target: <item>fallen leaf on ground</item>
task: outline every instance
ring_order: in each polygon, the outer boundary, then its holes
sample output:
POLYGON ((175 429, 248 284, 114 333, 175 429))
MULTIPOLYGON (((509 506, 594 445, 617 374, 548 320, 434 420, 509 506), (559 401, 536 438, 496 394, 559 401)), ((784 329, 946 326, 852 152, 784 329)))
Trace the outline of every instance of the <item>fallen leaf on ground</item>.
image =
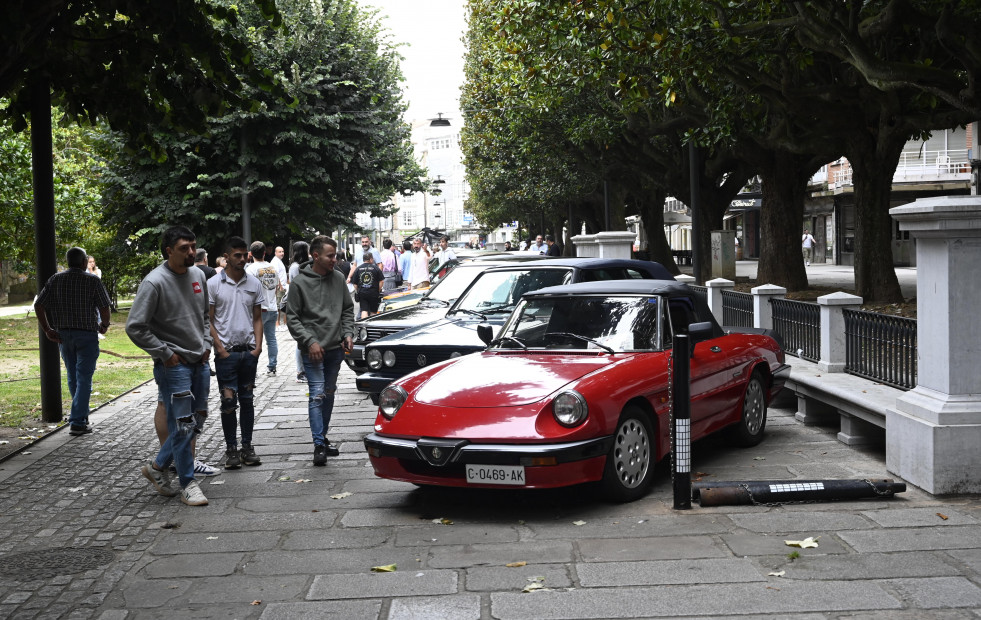
POLYGON ((291 478, 288 476, 283 476, 278 478, 279 481, 289 481, 291 478))
POLYGON ((383 573, 392 572, 396 572, 397 568, 397 564, 394 563, 392 564, 372 567, 371 570, 373 572, 383 573))
POLYGON ((343 493, 334 494, 329 497, 332 499, 342 499, 350 496, 354 494, 350 492, 341 492, 343 493))
POLYGON ((218 536, 210 536, 205 539, 207 540, 215 540, 219 538, 218 536))
POLYGON ((768 585, 766 589, 774 590, 776 591, 780 591, 780 588, 773 587, 769 586, 768 585))
POLYGON ((262 601, 257 599, 251 602, 250 605, 255 606, 259 605, 263 602, 262 601))
POLYGON ((580 520, 578 520, 573 522, 573 525, 580 526, 582 526, 586 524, 586 521, 580 520))
POLYGON ((75 487, 67 489, 70 492, 78 492, 82 490, 84 488, 82 487, 75 487))
POLYGON ((762 461, 766 460, 766 457, 754 457, 753 460, 762 461))
POLYGON ((785 544, 788 546, 794 546, 802 548, 817 548, 818 546, 817 538, 811 537, 805 538, 807 539, 797 541, 793 540, 785 540, 785 544))
POLYGON ((307 483, 312 481, 309 479, 298 479, 293 482, 298 483, 307 483))
POLYGON ((515 562, 508 563, 504 566, 511 568, 522 567, 527 565, 527 561, 519 561, 515 562))
POLYGON ((10 442, 6 440, 2 440, 1 442, 0 440, 0 445, 5 445, 9 443, 10 442))
POLYGON ((220 485, 225 484, 225 481, 223 480, 214 480, 209 483, 212 485, 220 485))
POLYGON ((768 573, 768 577, 769 576, 781 577, 784 576, 786 571, 774 571, 776 572, 772 572, 768 573))
POLYGON ((531 583, 524 587, 522 590, 523 593, 528 593, 540 590, 546 590, 545 586, 541 583, 535 582, 536 583, 531 583))
POLYGON ((949 517, 947 515, 938 512, 938 513, 935 514, 943 520, 948 520, 949 517))
POLYGON ((452 525, 453 521, 447 518, 437 518, 432 520, 432 523, 439 525, 452 525))

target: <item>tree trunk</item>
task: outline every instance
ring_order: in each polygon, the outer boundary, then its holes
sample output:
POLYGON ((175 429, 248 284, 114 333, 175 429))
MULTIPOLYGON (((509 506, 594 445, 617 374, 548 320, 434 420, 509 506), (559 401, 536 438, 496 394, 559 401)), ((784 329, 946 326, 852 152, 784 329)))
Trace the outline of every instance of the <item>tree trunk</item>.
POLYGON ((761 244, 757 278, 757 284, 774 284, 792 291, 807 289, 808 283, 800 243, 807 181, 813 173, 805 164, 806 159, 781 151, 773 151, 765 161, 759 162, 762 179, 762 199, 760 240, 761 244))
POLYGON ((854 141, 846 154, 853 169, 856 209, 855 252, 855 292, 866 302, 901 303, 903 298, 896 274, 892 254, 892 238, 893 222, 889 214, 890 198, 893 176, 906 139, 905 133, 893 132, 887 135, 880 133, 877 142, 865 141, 854 141))
POLYGON ((664 204, 667 193, 664 189, 657 188, 650 191, 649 195, 635 197, 637 207, 647 238, 649 259, 659 263, 675 276, 681 273, 674 259, 664 231, 664 204))

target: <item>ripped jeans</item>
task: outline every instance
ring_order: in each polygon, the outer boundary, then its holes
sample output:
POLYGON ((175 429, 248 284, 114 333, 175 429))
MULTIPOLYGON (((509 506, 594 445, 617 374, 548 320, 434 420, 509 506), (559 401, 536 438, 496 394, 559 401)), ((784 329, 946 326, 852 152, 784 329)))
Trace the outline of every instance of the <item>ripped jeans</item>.
POLYGON ((258 359, 251 351, 231 351, 226 358, 216 358, 215 363, 218 385, 220 392, 221 420, 224 437, 228 449, 237 449, 237 430, 236 411, 240 406, 240 414, 238 420, 241 426, 242 445, 251 445, 255 418, 254 399, 254 389, 257 371, 258 359))
POLYGON ((205 416, 197 412, 206 412, 210 381, 210 369, 208 363, 180 364, 168 368, 161 362, 155 360, 153 372, 159 391, 159 395, 165 405, 167 417, 168 437, 161 447, 155 461, 156 465, 162 469, 174 462, 182 489, 194 480, 191 441, 203 422, 205 416))
POLYGON ((303 354, 303 365, 307 380, 309 391, 309 404, 308 408, 309 420, 314 445, 325 445, 324 438, 328 428, 334 404, 336 385, 341 363, 344 358, 344 351, 342 347, 324 351, 322 362, 312 362, 307 354, 303 354))

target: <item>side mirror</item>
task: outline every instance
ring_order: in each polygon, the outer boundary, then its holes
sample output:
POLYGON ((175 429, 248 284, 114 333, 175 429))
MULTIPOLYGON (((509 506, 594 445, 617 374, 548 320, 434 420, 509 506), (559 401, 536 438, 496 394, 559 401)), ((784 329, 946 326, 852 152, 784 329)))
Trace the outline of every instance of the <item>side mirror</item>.
POLYGON ((480 339, 488 346, 493 339, 493 328, 490 324, 482 323, 477 326, 477 334, 480 339))
POLYGON ((690 350, 690 355, 694 355, 694 350, 697 343, 711 339, 713 336, 713 327, 711 322, 700 322, 698 323, 693 323, 689 325, 688 333, 690 350))

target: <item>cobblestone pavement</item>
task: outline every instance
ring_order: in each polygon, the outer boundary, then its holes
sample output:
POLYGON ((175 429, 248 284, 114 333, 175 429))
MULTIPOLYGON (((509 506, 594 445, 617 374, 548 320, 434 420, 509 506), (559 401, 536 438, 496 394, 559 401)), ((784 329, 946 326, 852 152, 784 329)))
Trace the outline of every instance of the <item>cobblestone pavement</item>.
MULTIPOLYGON (((154 619, 159 618, 461 618, 484 619, 706 617, 733 616, 815 618, 981 618, 981 502, 978 497, 934 498, 914 488, 893 500, 672 510, 671 483, 663 465, 651 495, 632 504, 612 505, 593 498, 590 487, 544 492, 419 489, 374 477, 360 441, 373 424, 374 408, 354 387, 354 376, 344 369, 330 436, 341 445, 341 455, 322 468, 312 468, 305 384, 296 384, 292 356, 285 354, 277 377, 261 376, 256 393, 258 420, 255 442, 262 466, 225 472, 201 483, 211 505, 194 508, 156 494, 137 470, 157 445, 151 423, 156 391, 150 383, 95 413, 96 434, 73 438, 62 432, 0 466, 0 618, 154 619), (784 540, 817 537, 819 547, 794 550, 784 540), (373 566, 397 564, 396 573, 372 573, 373 566), (538 592, 522 593, 529 584, 544 586, 538 592)), ((716 438, 696 444, 692 463, 704 480, 887 477, 882 451, 853 449, 835 441, 835 429, 802 426, 791 410, 773 407, 765 442, 745 451, 716 438)), ((199 456, 217 463, 224 452, 219 422, 214 414, 198 446, 199 456)))

